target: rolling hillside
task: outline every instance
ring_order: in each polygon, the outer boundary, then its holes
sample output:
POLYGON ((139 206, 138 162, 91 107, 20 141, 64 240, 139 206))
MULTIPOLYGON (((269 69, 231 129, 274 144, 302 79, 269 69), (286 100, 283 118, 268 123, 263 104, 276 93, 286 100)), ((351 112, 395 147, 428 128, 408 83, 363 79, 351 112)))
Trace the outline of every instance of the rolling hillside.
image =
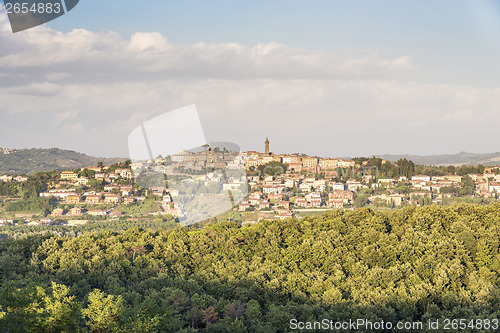
POLYGON ((377 155, 377 157, 394 162, 400 159, 405 158, 412 161, 416 164, 431 165, 453 165, 458 166, 463 164, 468 165, 500 165, 500 152, 492 153, 485 153, 481 154, 464 152, 461 152, 457 154, 429 155, 424 156, 420 155, 412 155, 408 154, 404 155, 393 155, 389 154, 381 155, 377 155))
POLYGON ((9 154, 5 154, 0 151, 0 174, 17 174, 22 173, 31 174, 42 171, 60 170, 78 168, 88 166, 94 166, 101 160, 105 165, 127 160, 124 158, 99 158, 90 156, 73 151, 57 149, 58 148, 44 149, 34 149, 11 150, 9 154))

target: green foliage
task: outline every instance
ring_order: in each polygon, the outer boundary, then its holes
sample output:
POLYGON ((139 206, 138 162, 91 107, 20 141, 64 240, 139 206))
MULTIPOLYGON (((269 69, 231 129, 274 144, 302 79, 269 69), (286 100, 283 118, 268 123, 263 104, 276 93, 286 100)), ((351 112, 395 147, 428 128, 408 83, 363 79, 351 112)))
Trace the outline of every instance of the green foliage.
POLYGON ((25 237, 28 235, 52 233, 64 237, 73 237, 90 232, 99 232, 104 230, 108 230, 118 232, 126 230, 135 226, 140 228, 154 230, 165 229, 163 230, 173 229, 178 225, 172 217, 168 215, 162 218, 149 219, 127 220, 122 219, 116 220, 99 221, 89 222, 85 224, 76 226, 60 225, 53 226, 33 225, 29 225, 6 226, 2 228, 2 232, 6 235, 14 238, 25 237))
POLYGON ((483 174, 485 169, 483 165, 479 165, 475 166, 475 165, 470 166, 462 165, 457 169, 455 170, 456 174, 462 176, 464 176, 468 174, 483 174))
POLYGON ((368 201, 368 196, 366 195, 358 195, 354 201, 354 206, 357 207, 362 207, 366 205, 368 201))
POLYGON ((167 185, 164 174, 159 173, 150 171, 142 173, 138 176, 137 176, 136 180, 138 184, 142 184, 140 185, 145 188, 160 187, 166 187, 167 185))
MULTIPOLYGON (((30 149, 14 150, 10 155, 0 154, 0 175, 5 173, 14 174, 18 174, 22 173, 31 174, 42 171, 46 171, 68 169, 72 169, 76 167, 84 167, 97 164, 98 159, 90 156, 72 151, 53 148, 51 149, 30 149)), ((106 159, 104 163, 109 164, 119 161, 123 161, 125 159, 106 159)))
POLYGON ((448 174, 463 176, 469 174, 482 174, 486 168, 482 165, 472 166, 463 165, 458 168, 452 165, 448 166, 431 166, 422 164, 418 165, 412 161, 405 158, 400 159, 394 163, 389 162, 385 162, 380 158, 375 157, 369 158, 358 157, 353 159, 357 164, 361 164, 362 162, 366 162, 366 168, 376 168, 378 177, 383 178, 389 177, 392 178, 403 176, 409 179, 414 175, 421 174, 431 176, 442 176, 448 174))
POLYGON ((87 189, 88 188, 92 188, 94 191, 98 192, 102 192, 104 189, 104 185, 102 180, 92 179, 86 184, 87 189))
POLYGON ((461 191, 460 190, 458 187, 452 186, 444 186, 440 188, 439 192, 442 193, 453 193, 457 194, 461 191))
POLYGON ((416 167, 414 163, 410 160, 404 159, 399 160, 394 164, 388 161, 384 162, 381 158, 371 157, 373 158, 355 158, 356 163, 367 162, 365 168, 374 172, 376 171, 376 175, 381 178, 387 178, 385 177, 396 178, 402 176, 409 178, 415 174, 416 167))
POLYGON ((98 289, 96 289, 88 295, 88 307, 82 310, 82 315, 87 319, 87 323, 90 329, 95 332, 96 331, 100 332, 115 331, 118 327, 121 318, 125 311, 125 304, 122 296, 107 295, 98 289))
MULTIPOLYGON (((124 214, 133 216, 136 215, 147 214, 155 212, 157 212, 160 210, 159 205, 159 203, 155 201, 153 196, 153 198, 144 200, 143 202, 139 202, 135 204, 131 205, 120 205, 119 210, 124 214)), ((152 192, 150 191, 150 192, 152 196, 152 192)))
POLYGON ((26 211, 42 213, 46 216, 56 205, 56 201, 54 197, 34 197, 36 198, 31 198, 8 203, 6 206, 6 211, 11 212, 17 212, 26 211))
POLYGON ((259 166, 258 169, 259 170, 261 175, 268 175, 277 176, 282 174, 286 172, 288 165, 277 161, 273 161, 266 164, 259 166))
POLYGON ((47 182, 56 176, 54 172, 49 173, 37 173, 36 175, 28 177, 27 181, 23 182, 12 181, 10 182, 0 182, 0 196, 5 196, 23 198, 37 198, 39 193, 47 190, 47 182))
POLYGON ((52 282, 48 294, 45 289, 39 286, 30 285, 24 288, 18 288, 13 290, 9 290, 9 284, 3 289, 0 298, 0 303, 3 307, 0 311, 0 327, 6 328, 10 331, 15 332, 67 332, 77 330, 79 323, 78 305, 75 301, 75 296, 69 296, 69 287, 52 282))
POLYGON ((500 314, 500 205, 459 204, 451 206, 409 206, 399 210, 378 212, 365 208, 352 211, 333 210, 323 215, 296 219, 264 221, 246 228, 230 221, 207 225, 204 229, 181 227, 171 230, 144 230, 136 227, 120 232, 104 231, 72 237, 42 235, 0 241, 0 330, 15 332, 63 331, 180 332, 288 332, 291 317, 303 321, 325 318, 340 321, 356 318, 390 321, 426 321, 430 318, 497 318, 500 314))
POLYGON ((460 194, 463 196, 470 195, 474 194, 475 185, 473 180, 470 176, 466 175, 462 178, 460 194))

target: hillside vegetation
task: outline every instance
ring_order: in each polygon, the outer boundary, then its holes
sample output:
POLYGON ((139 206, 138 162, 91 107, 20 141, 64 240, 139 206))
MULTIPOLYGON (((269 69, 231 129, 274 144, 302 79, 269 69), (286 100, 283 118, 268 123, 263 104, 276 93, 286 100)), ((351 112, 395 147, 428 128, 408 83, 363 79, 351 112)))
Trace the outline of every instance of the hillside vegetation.
POLYGON ((290 320, 313 321, 325 318, 338 321, 360 318, 389 321, 424 321, 441 318, 498 318, 500 314, 500 257, 499 248, 500 206, 462 204, 451 206, 408 207, 395 211, 375 212, 368 209, 351 211, 333 210, 321 216, 285 220, 265 221, 247 228, 228 222, 211 225, 201 230, 184 228, 154 231, 142 230, 135 227, 120 233, 105 231, 85 234, 77 237, 37 236, 0 242, 0 328, 15 332, 71 332, 76 331, 115 332, 290 332, 290 320))
POLYGON ((9 154, 4 154, 0 153, 0 175, 5 174, 33 174, 37 172, 44 171, 71 169, 89 166, 95 166, 100 160, 106 165, 124 161, 126 160, 122 158, 108 159, 88 156, 74 151, 52 148, 50 149, 30 149, 14 150, 9 154))
POLYGON ((388 154, 382 155, 378 155, 378 157, 394 162, 405 158, 412 161, 417 164, 428 165, 453 165, 458 166, 463 164, 468 165, 496 165, 500 164, 500 152, 490 153, 475 153, 461 152, 457 154, 429 155, 412 155, 408 154, 404 155, 394 155, 388 154))

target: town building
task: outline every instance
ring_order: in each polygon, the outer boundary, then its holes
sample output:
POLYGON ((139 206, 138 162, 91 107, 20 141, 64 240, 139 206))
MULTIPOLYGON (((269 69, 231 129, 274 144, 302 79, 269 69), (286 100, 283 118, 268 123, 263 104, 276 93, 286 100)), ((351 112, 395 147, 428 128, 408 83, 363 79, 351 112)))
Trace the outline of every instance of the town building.
POLYGON ((76 181, 78 178, 78 174, 77 174, 72 171, 64 171, 62 172, 61 173, 61 180, 67 180, 76 181))

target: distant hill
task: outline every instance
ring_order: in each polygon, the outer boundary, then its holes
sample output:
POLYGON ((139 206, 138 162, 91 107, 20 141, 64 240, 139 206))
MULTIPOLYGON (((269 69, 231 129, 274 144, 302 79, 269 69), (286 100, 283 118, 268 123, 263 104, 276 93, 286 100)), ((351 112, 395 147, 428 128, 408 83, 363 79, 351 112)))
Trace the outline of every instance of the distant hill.
POLYGON ((433 155, 428 155, 424 156, 418 155, 390 155, 392 154, 378 155, 377 157, 394 162, 402 158, 405 158, 411 160, 416 164, 433 165, 480 165, 478 164, 487 165, 500 165, 500 152, 493 153, 479 154, 465 152, 461 152, 457 154, 433 155))
POLYGON ((41 171, 61 170, 79 168, 87 166, 96 166, 100 160, 107 165, 127 160, 124 158, 99 158, 90 156, 73 151, 54 148, 48 149, 34 149, 4 150, 0 149, 0 175, 5 173, 12 174, 17 174, 21 173, 32 174, 41 171))

